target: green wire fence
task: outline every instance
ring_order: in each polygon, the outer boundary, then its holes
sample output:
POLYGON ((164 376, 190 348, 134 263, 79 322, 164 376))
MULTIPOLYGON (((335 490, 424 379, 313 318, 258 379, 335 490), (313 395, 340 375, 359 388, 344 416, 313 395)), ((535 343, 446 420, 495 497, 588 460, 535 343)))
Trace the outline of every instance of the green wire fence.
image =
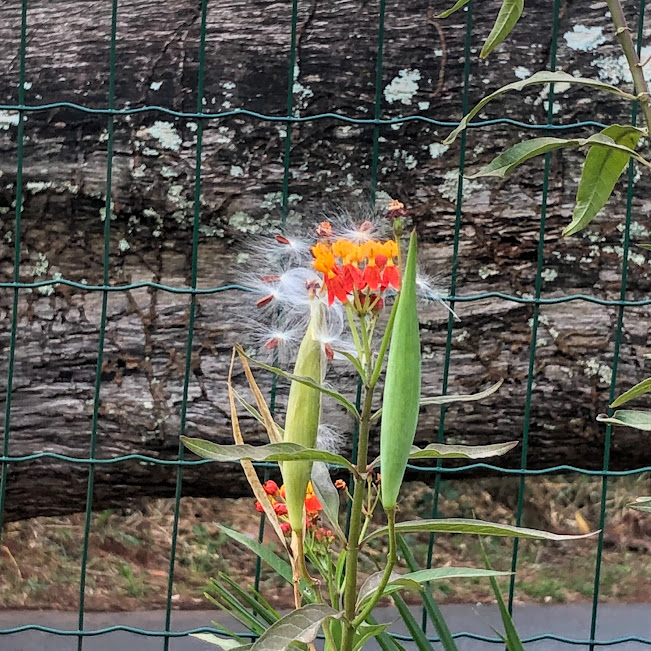
MULTIPOLYGON (((0 532, 3 524, 9 466, 40 459, 54 459, 66 463, 87 465, 88 475, 84 538, 79 587, 78 630, 65 630, 34 624, 0 630, 2 636, 31 631, 78 638, 78 650, 83 649, 85 638, 121 631, 161 639, 161 647, 167 651, 171 639, 194 633, 214 631, 211 627, 172 631, 172 602, 184 467, 207 464, 206 460, 185 460, 183 446, 179 445, 177 460, 165 460, 142 454, 131 454, 105 459, 95 458, 101 390, 101 377, 109 293, 145 287, 190 297, 190 302, 179 435, 185 432, 197 296, 228 291, 247 291, 243 285, 227 285, 203 289, 197 288, 198 269, 197 256, 201 218, 201 180, 203 129, 206 121, 244 115, 254 120, 286 124, 282 194, 282 222, 284 226, 289 210, 292 124, 301 122, 329 120, 370 127, 372 158, 368 190, 373 201, 376 194, 381 126, 416 121, 450 128, 458 123, 416 115, 382 120, 383 54, 386 0, 379 0, 376 60, 374 118, 360 119, 337 113, 324 113, 301 117, 294 116, 293 72, 296 64, 298 0, 292 2, 286 116, 273 116, 240 109, 212 113, 204 112, 204 82, 206 67, 206 17, 210 0, 201 0, 196 112, 184 112, 153 105, 119 109, 115 108, 116 46, 120 37, 118 30, 119 0, 111 0, 110 53, 107 107, 99 109, 68 102, 33 105, 25 105, 25 70, 29 0, 22 0, 17 103, 0 105, 0 110, 18 112, 13 281, 0 283, 0 288, 12 295, 10 337, 0 483, 0 532), (100 115, 106 118, 107 146, 105 215, 110 216, 114 143, 114 123, 117 118, 144 112, 182 117, 196 122, 191 287, 178 287, 148 282, 109 286, 109 247, 111 219, 104 219, 103 285, 87 285, 64 278, 20 283, 21 219, 23 200, 24 125, 27 114, 59 108, 100 115), (55 285, 66 286, 89 292, 101 292, 102 300, 94 395, 88 458, 81 458, 46 452, 11 457, 11 419, 15 350, 18 333, 18 292, 55 285), (176 467, 175 507, 168 577, 164 630, 149 630, 128 626, 114 626, 91 630, 85 628, 85 600, 95 468, 100 465, 121 463, 133 460, 176 467)), ((590 470, 568 465, 532 470, 527 468, 531 405, 541 306, 579 300, 618 308, 610 397, 615 395, 625 307, 651 305, 651 300, 626 300, 627 271, 634 179, 634 163, 629 166, 620 291, 618 301, 580 294, 551 298, 542 297, 545 233, 551 155, 545 157, 534 297, 525 297, 496 292, 457 296, 457 276, 459 256, 459 236, 463 218, 463 177, 466 161, 466 132, 461 136, 454 240, 449 298, 450 304, 493 298, 533 306, 533 313, 520 467, 506 469, 483 463, 470 464, 463 469, 482 469, 520 477, 515 521, 520 525, 528 476, 565 472, 602 477, 599 535, 593 586, 593 598, 589 637, 585 639, 562 637, 551 632, 526 638, 525 643, 551 640, 571 645, 612 646, 629 643, 651 646, 651 637, 630 636, 614 639, 596 639, 608 484, 609 478, 650 472, 651 466, 612 472, 609 468, 611 426, 606 431, 602 470, 590 470)), ((547 132, 588 127, 604 127, 595 120, 561 125, 553 125, 554 88, 550 88, 547 124, 529 124, 506 118, 473 122, 471 129, 502 123, 547 132)), ((463 113, 468 112, 472 57, 473 1, 466 8, 462 99, 463 113)), ((458 473, 460 468, 441 468, 440 463, 435 468, 409 467, 415 471, 434 474, 434 497, 432 517, 437 517, 442 476, 458 473)), ((447 325, 442 392, 447 393, 451 358, 454 322, 451 314, 447 325)), ((550 58, 552 71, 556 66, 560 0, 553 0, 554 28, 550 58)), ((640 0, 637 29, 638 54, 641 47, 646 0, 640 0)), ((503 640, 459 631, 453 636, 500 644, 503 640)), ((445 439, 446 406, 441 407, 438 441, 445 439)), ((518 569, 519 548, 517 538, 513 545, 511 571, 518 569)), ((431 565, 436 542, 433 535, 428 545, 427 564, 431 565)), ((515 575, 509 585, 509 608, 514 607, 515 575)), ((255 580, 256 588, 260 580, 260 567, 258 563, 255 580)), ((273 464, 258 464, 267 474, 273 464)), ((427 620, 423 611, 423 630, 427 633, 427 620)), ((275 383, 272 387, 271 406, 275 401, 275 383)), ((411 640, 407 635, 396 635, 396 639, 411 640)), ((635 124, 637 111, 634 105, 632 119, 635 124)))

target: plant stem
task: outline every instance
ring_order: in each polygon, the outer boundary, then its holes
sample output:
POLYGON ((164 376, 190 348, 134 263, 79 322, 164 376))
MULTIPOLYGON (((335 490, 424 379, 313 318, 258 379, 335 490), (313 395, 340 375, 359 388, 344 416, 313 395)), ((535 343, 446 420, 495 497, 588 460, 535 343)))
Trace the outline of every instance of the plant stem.
POLYGON ((369 382, 370 387, 374 388, 378 381, 381 373, 384 360, 390 340, 400 295, 398 292, 394 302, 381 343, 374 369, 369 382))
POLYGON ((386 564, 382 578, 375 592, 371 597, 363 609, 353 622, 353 628, 358 627, 369 616, 380 599, 391 578, 394 567, 397 561, 397 557, 395 525, 395 518, 396 512, 395 507, 385 512, 387 513, 389 544, 389 549, 386 564))
POLYGON ((647 133, 651 128, 651 109, 649 89, 644 74, 643 68, 640 62, 630 29, 627 24, 620 0, 606 0, 609 9, 611 14, 613 23, 616 29, 616 35, 626 59, 629 67, 642 112, 647 126, 647 133))
POLYGON ((354 632, 353 621, 355 617, 357 585, 357 575, 360 535, 362 524, 362 514, 364 502, 364 496, 365 476, 368 459, 368 450, 370 423, 374 387, 367 387, 361 414, 357 459, 357 469, 360 476, 355 478, 355 488, 352 505, 346 557, 346 570, 344 586, 344 604, 345 618, 342 622, 343 633, 342 634, 341 651, 352 651, 354 632))

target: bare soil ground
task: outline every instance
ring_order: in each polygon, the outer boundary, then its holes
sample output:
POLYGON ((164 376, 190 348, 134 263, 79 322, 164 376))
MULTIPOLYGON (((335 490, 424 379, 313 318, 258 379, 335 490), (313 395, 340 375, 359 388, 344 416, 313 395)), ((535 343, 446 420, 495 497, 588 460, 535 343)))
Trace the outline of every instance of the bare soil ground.
MULTIPOLYGON (((174 511, 174 500, 155 500, 144 503, 139 510, 107 511, 92 515, 85 603, 87 610, 129 610, 165 607, 174 511)), ((0 557, 0 608, 50 608, 72 611, 78 607, 80 570, 83 548, 84 516, 79 514, 63 518, 40 518, 6 525, 0 557)), ((208 579, 223 570, 242 585, 253 585, 256 558, 216 529, 218 522, 257 538, 260 523, 251 499, 183 499, 181 504, 173 600, 174 608, 205 608, 208 604, 203 594, 208 579)), ((600 591, 603 602, 651 602, 651 516, 630 510, 627 505, 638 495, 651 493, 650 477, 615 479, 608 484, 607 519, 600 591)), ((546 543, 521 541, 516 584, 516 599, 523 602, 578 602, 591 600, 597 548, 596 538, 572 543, 546 543)), ((601 480, 583 477, 563 478, 528 478, 522 525, 565 533, 578 533, 598 529, 601 480)), ((498 479, 442 482, 439 510, 445 517, 470 517, 512 523, 518 488, 518 479, 498 479)), ((433 565, 481 565, 478 541, 472 537, 441 535, 435 541, 433 565)), ((437 584, 436 597, 440 603, 493 601, 488 581, 467 580, 437 584)), ((405 488, 400 517, 404 519, 432 516, 433 489, 421 483, 410 483, 405 488)), ((291 590, 263 565, 260 584, 263 594, 276 606, 291 604, 291 590)), ((508 570, 511 564, 512 540, 489 538, 486 545, 494 568, 508 570)), ((363 561, 364 573, 374 572, 385 555, 384 541, 375 538, 363 561)), ((429 537, 414 535, 408 540, 418 560, 424 565, 428 554, 429 537)), ((274 547, 273 533, 265 532, 265 541, 274 547)))

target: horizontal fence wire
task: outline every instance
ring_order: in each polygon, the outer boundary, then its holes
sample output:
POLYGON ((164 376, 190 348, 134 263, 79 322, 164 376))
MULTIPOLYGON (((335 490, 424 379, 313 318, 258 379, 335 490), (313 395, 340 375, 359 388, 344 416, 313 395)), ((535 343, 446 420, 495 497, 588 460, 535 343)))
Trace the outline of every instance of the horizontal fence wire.
MULTIPOLYGON (((443 121, 420 115, 403 116, 392 118, 359 118, 338 113, 324 113, 307 116, 279 116, 269 115, 243 109, 212 113, 206 112, 182 112, 155 105, 124 109, 96 109, 69 102, 59 102, 48 104, 33 105, 15 104, 0 104, 0 110, 13 111, 21 113, 47 111, 58 108, 67 108, 89 114, 115 116, 125 116, 149 112, 155 112, 175 117, 201 121, 243 116, 269 122, 294 123, 304 123, 327 119, 341 121, 357 125, 386 126, 411 122, 423 122, 436 126, 453 128, 459 126, 459 121, 443 121)), ((580 121, 572 123, 552 125, 526 123, 508 118, 493 118, 495 119, 471 121, 466 127, 471 129, 502 124, 514 126, 525 129, 548 131, 563 131, 589 127, 602 129, 608 125, 595 121, 580 121)))
MULTIPOLYGON (((150 288, 174 294, 191 295, 207 295, 230 291, 254 292, 254 289, 238 284, 230 284, 221 286, 205 288, 177 287, 149 281, 144 281, 121 285, 91 285, 61 278, 30 282, 0 282, 0 289, 33 289, 49 286, 63 285, 91 292, 121 292, 145 288, 150 288)), ((574 301, 582 301, 603 306, 613 306, 640 307, 651 305, 651 299, 628 300, 624 299, 607 299, 584 294, 571 294, 549 298, 510 294, 501 292, 484 292, 468 295, 454 295, 442 296, 440 300, 450 303, 465 303, 495 298, 520 304, 537 305, 553 305, 566 303, 574 301)))
MULTIPOLYGON (((197 249, 199 243, 202 130, 207 121, 238 118, 286 124, 281 228, 287 216, 290 185, 291 125, 326 120, 370 127, 372 162, 369 186, 372 199, 376 195, 380 128, 413 122, 454 129, 460 122, 436 119, 417 114, 385 119, 381 117, 385 0, 379 0, 375 92, 373 118, 361 118, 332 111, 301 117, 293 114, 293 73, 295 61, 298 0, 292 1, 287 108, 285 115, 272 115, 243 109, 209 112, 202 109, 208 0, 201 0, 201 25, 198 46, 197 112, 180 111, 157 105, 120 108, 115 106, 116 44, 118 40, 118 0, 112 0, 108 99, 106 107, 93 108, 72 102, 26 104, 25 99, 28 0, 22 0, 17 104, 0 104, 0 110, 18 113, 14 256, 13 281, 0 282, 0 289, 12 293, 11 323, 0 484, 0 537, 4 513, 8 468, 12 465, 47 460, 89 467, 84 541, 79 584, 80 593, 77 631, 32 624, 0 629, 0 635, 12 635, 31 631, 78 638, 77 649, 82 651, 84 639, 118 632, 160 638, 166 651, 171 639, 204 632, 227 633, 210 626, 172 631, 172 598, 184 468, 212 463, 208 460, 186 460, 180 444, 177 459, 164 459, 144 454, 128 454, 107 458, 95 457, 101 386, 101 367, 108 301, 110 294, 144 288, 190 297, 190 317, 187 332, 185 370, 179 432, 185 433, 196 296, 251 291, 249 287, 236 283, 200 288, 197 249), (112 149, 115 121, 122 117, 151 113, 192 120, 197 124, 192 239, 192 268, 190 286, 173 286, 149 281, 116 285, 109 284, 109 254, 110 218, 104 223, 103 283, 94 285, 61 278, 28 282, 20 281, 20 267, 25 115, 66 108, 81 113, 107 117, 106 214, 111 214, 112 149), (18 298, 21 291, 63 286, 102 294, 102 316, 99 334, 93 415, 87 458, 45 451, 24 455, 10 455, 10 417, 16 340, 18 336, 18 298), (98 466, 132 462, 177 468, 164 630, 150 630, 129 626, 112 626, 90 630, 85 628, 85 585, 89 553, 88 545, 91 522, 94 469, 98 466)), ((492 299, 534 307, 526 404, 524 410, 522 459, 519 468, 505 468, 483 462, 454 467, 408 464, 411 473, 434 476, 434 518, 437 514, 441 478, 455 474, 482 471, 521 478, 515 520, 521 519, 527 477, 566 473, 602 478, 600 518, 601 530, 596 558, 589 639, 572 638, 549 633, 522 638, 526 644, 548 640, 577 646, 608 647, 631 643, 651 646, 651 638, 631 636, 596 640, 596 632, 608 479, 651 472, 651 466, 616 470, 609 469, 610 425, 606 434, 603 468, 590 469, 564 464, 535 469, 527 467, 527 444, 540 306, 580 301, 603 307, 618 307, 610 398, 614 396, 625 308, 651 306, 651 299, 630 300, 626 298, 627 263, 634 175, 633 163, 629 168, 627 203, 619 299, 610 299, 584 294, 542 297, 542 283, 546 204, 550 157, 546 155, 535 287, 533 295, 486 292, 467 295, 457 293, 457 264, 460 230, 463 217, 463 175, 465 167, 466 131, 461 135, 452 276, 448 300, 451 305, 492 299)), ((508 118, 472 121, 469 130, 503 125, 523 130, 551 133, 605 128, 601 122, 589 120, 552 124, 554 99, 551 85, 547 124, 528 123, 508 118)), ((463 113, 469 109, 473 1, 467 6, 464 51, 463 113)), ((442 393, 447 393, 454 322, 451 315, 448 319, 442 393)), ((452 637, 502 645, 503 639, 458 631, 452 637)), ((554 29, 550 62, 554 69, 560 0, 554 0, 554 29)), ((642 44, 645 0, 639 2, 637 34, 638 53, 642 44)), ((445 440, 445 405, 442 409, 437 440, 445 440)), ((427 566, 431 566, 436 538, 430 537, 427 566)), ((512 570, 518 570, 518 540, 513 547, 512 570)), ((278 464, 257 462, 253 465, 266 473, 278 464)), ((515 583, 512 579, 509 592, 509 605, 514 601, 515 583)), ((411 641, 411 636, 395 634, 396 640, 411 641)), ((259 586, 260 568, 258 563, 255 584, 259 586)), ((275 377, 270 402, 275 403, 275 377)), ((427 636, 431 642, 440 642, 436 636, 427 636)), ((242 637, 252 638, 256 636, 243 632, 242 637)), ((423 629, 427 631, 427 621, 423 617, 423 629)))
MULTIPOLYGON (((67 637, 75 636, 90 637, 96 637, 118 632, 124 632, 145 637, 156 637, 179 638, 199 633, 208 633, 228 635, 227 631, 213 627, 200 627, 175 631, 169 631, 149 630, 136 627, 121 625, 112 626, 90 630, 68 630, 29 624, 6 629, 0 629, 0 635, 12 635, 32 631, 67 637)), ((520 638, 526 644, 549 640, 574 645, 585 646, 589 644, 600 647, 607 647, 630 643, 636 643, 651 647, 651 640, 640 636, 626 636, 610 640, 589 640, 577 638, 572 638, 549 633, 520 638)), ((469 639, 494 644, 504 645, 504 639, 467 632, 458 632, 451 635, 455 639, 469 639)), ((402 641, 412 641, 412 637, 404 634, 390 633, 394 639, 402 641)), ((257 635, 248 632, 238 633, 241 638, 256 639, 257 635)), ((430 642, 440 642, 440 638, 436 636, 426 636, 430 642)), ((318 639, 324 639, 319 634, 318 639)))

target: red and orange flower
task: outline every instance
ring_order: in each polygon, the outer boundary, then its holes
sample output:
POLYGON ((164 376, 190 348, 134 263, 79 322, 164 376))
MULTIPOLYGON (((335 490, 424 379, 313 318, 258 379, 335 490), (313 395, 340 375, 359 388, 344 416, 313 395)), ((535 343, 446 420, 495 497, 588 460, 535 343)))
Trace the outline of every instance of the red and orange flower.
MULTIPOLYGON (((332 537, 332 532, 319 526, 319 513, 324 509, 315 493, 311 481, 307 488, 305 500, 306 529, 314 534, 317 540, 329 541, 332 537)), ((284 485, 279 487, 273 480, 269 480, 263 486, 265 492, 280 522, 281 528, 284 533, 288 535, 291 531, 287 513, 287 507, 285 503, 285 489, 284 485)), ((255 510, 263 514, 264 510, 260 501, 255 501, 255 510)))
POLYGON ((323 275, 323 286, 327 294, 328 304, 332 305, 337 300, 344 304, 351 300, 361 307, 365 304, 371 309, 376 309, 384 291, 391 287, 397 291, 400 287, 400 272, 396 263, 399 253, 399 245, 393 238, 384 241, 370 240, 359 243, 343 238, 334 239, 328 235, 333 230, 328 222, 323 222, 316 230, 321 238, 311 249, 314 269, 323 275), (364 300, 373 295, 373 301, 364 300))

